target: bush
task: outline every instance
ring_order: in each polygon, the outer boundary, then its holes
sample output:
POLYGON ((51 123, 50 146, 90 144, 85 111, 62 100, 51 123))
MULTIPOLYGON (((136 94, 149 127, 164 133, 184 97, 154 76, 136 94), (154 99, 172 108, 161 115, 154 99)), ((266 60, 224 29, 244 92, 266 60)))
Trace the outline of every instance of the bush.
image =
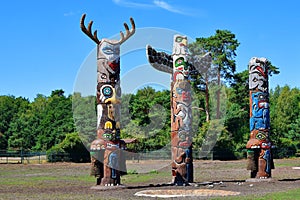
POLYGON ((277 145, 276 144, 276 149, 274 151, 274 158, 285 158, 292 157, 296 156, 297 150, 298 148, 299 150, 300 142, 298 141, 292 141, 291 139, 285 138, 280 138, 280 139, 277 145))
POLYGON ((47 151, 47 161, 50 162, 69 162, 70 160, 70 156, 69 154, 65 152, 53 151, 47 151))
POLYGON ((68 133, 65 138, 61 143, 54 146, 47 151, 47 158, 49 162, 72 161, 70 162, 90 162, 90 155, 88 150, 86 149, 78 135, 78 133, 68 133))
POLYGON ((213 159, 216 160, 236 160, 237 158, 234 151, 226 148, 222 148, 215 146, 213 149, 213 159))

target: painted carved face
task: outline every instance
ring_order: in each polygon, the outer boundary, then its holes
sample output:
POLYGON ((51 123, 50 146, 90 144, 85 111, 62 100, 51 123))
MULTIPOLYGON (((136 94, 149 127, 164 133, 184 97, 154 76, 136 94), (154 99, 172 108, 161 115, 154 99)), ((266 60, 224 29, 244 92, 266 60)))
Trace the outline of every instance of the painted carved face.
POLYGON ((181 55, 179 54, 186 55, 188 53, 187 48, 187 38, 186 36, 176 35, 174 36, 173 49, 173 55, 181 55))
POLYGON ((103 143, 103 145, 105 145, 107 141, 115 140, 116 139, 116 135, 115 132, 117 131, 112 130, 113 126, 112 128, 112 123, 109 121, 108 120, 105 124, 105 125, 104 129, 98 129, 97 132, 97 137, 102 139, 97 139, 103 141, 106 141, 101 143, 103 143))
POLYGON ((178 133, 179 141, 178 146, 183 147, 188 147, 190 146, 192 142, 191 143, 192 139, 190 133, 184 130, 180 130, 178 133))
POLYGON ((100 150, 105 148, 105 142, 104 141, 100 139, 98 139, 94 140, 91 144, 91 145, 90 149, 93 150, 100 150))
POLYGON ((191 87, 189 83, 190 82, 184 81, 179 81, 181 82, 176 82, 176 83, 173 88, 173 97, 175 101, 180 102, 190 102, 191 100, 191 87))
POLYGON ((269 108, 268 98, 268 94, 266 93, 261 92, 257 92, 252 94, 252 98, 254 109, 258 110, 259 109, 265 109, 269 108))
MULTIPOLYGON (((175 72, 179 72, 183 74, 184 77, 188 77, 189 73, 189 68, 188 64, 185 60, 184 57, 179 57, 179 58, 175 60, 175 72)), ((175 79, 178 80, 176 75, 175 79)))
POLYGON ((271 148, 271 142, 269 140, 269 130, 265 129, 261 130, 253 130, 250 135, 250 139, 247 144, 246 147, 247 148, 264 148, 266 149, 271 148))
POLYGON ((118 44, 111 44, 105 41, 103 41, 100 46, 100 51, 105 57, 108 61, 112 62, 118 60, 119 60, 120 52, 120 45, 118 44))
POLYGON ((250 73, 257 73, 266 78, 268 75, 268 69, 269 61, 265 58, 258 58, 254 57, 253 59, 252 57, 249 63, 250 73))
POLYGON ((186 46, 187 44, 187 37, 185 36, 176 36, 175 38, 175 42, 179 44, 181 46, 186 46))
POLYGON ((121 89, 119 85, 119 84, 112 85, 108 84, 105 84, 99 83, 97 89, 97 97, 99 102, 104 103, 119 104, 121 101, 121 89))
POLYGON ((257 58, 255 57, 251 59, 249 63, 249 89, 256 89, 256 88, 262 91, 266 92, 268 88, 268 70, 269 62, 267 59, 263 58, 257 58))
POLYGON ((269 140, 269 131, 267 130, 259 130, 257 134, 256 133, 255 138, 259 141, 261 148, 267 149, 271 148, 271 142, 269 140))
POLYGON ((115 74, 113 73, 118 73, 120 69, 120 44, 110 44, 109 42, 103 41, 102 41, 100 45, 98 47, 98 59, 104 59, 107 61, 108 67, 107 69, 110 73, 115 74))
POLYGON ((113 132, 109 129, 106 129, 108 130, 105 130, 102 136, 103 139, 109 141, 114 140, 114 136, 113 132))

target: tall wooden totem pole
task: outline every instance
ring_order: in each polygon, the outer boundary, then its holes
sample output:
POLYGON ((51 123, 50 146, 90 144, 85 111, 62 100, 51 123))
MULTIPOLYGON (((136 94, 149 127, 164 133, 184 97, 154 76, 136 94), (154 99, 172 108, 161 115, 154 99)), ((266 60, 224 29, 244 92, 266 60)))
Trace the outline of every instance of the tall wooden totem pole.
POLYGON ((269 94, 268 75, 269 61, 265 58, 260 58, 252 57, 249 63, 249 73, 250 107, 250 138, 246 146, 247 150, 248 164, 246 169, 251 170, 251 178, 256 178, 265 179, 271 177, 271 169, 274 169, 274 165, 272 155, 272 144, 270 138, 270 126, 269 103, 269 94))
POLYGON ((97 36, 97 30, 92 34, 92 27, 93 21, 90 21, 87 29, 84 24, 86 14, 83 14, 80 23, 81 30, 91 39, 97 44, 97 92, 96 96, 97 100, 97 139, 92 142, 90 148, 91 160, 92 164, 91 175, 94 175, 97 179, 97 185, 106 186, 114 186, 120 184, 120 176, 122 172, 126 172, 126 167, 125 160, 122 149, 124 149, 125 145, 124 141, 120 139, 120 108, 121 104, 120 71, 120 45, 133 35, 135 32, 135 25, 134 21, 131 17, 130 19, 132 27, 131 31, 125 22, 124 25, 126 32, 125 37, 122 31, 120 33, 120 40, 112 40, 103 38, 100 41, 97 36))
POLYGON ((172 75, 171 80, 171 140, 172 166, 172 182, 176 185, 186 185, 193 182, 193 168, 192 145, 192 128, 191 91, 190 76, 192 71, 194 72, 206 61, 210 64, 211 60, 210 54, 205 55, 199 59, 195 59, 198 61, 196 67, 188 62, 189 57, 187 45, 187 36, 175 35, 173 43, 173 51, 171 56, 163 52, 158 52, 148 45, 146 51, 149 63, 157 70, 169 73, 172 75))

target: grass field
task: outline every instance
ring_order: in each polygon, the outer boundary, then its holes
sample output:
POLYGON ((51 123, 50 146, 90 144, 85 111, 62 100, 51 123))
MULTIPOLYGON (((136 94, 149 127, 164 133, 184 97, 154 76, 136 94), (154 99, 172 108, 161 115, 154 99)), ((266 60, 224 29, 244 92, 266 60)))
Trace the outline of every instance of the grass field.
MULTIPOLYGON (((168 186, 166 183, 170 182, 171 178, 169 165, 169 161, 142 161, 138 162, 128 161, 127 166, 129 174, 122 177, 121 182, 128 188, 102 191, 90 189, 95 185, 95 178, 88 175, 90 167, 89 163, 78 164, 70 163, 22 164, 0 164, 0 199, 102 199, 152 199, 154 198, 139 197, 133 196, 136 192, 149 189, 162 189, 175 190, 179 188, 188 189, 211 189, 241 192, 239 196, 233 196, 224 198, 226 199, 300 199, 300 170, 293 170, 292 167, 300 167, 300 158, 292 159, 275 160, 275 165, 276 169, 272 171, 273 177, 272 182, 244 182, 249 176, 249 172, 245 170, 246 160, 234 161, 194 161, 194 178, 197 185, 185 187, 168 186), (210 185, 200 184, 207 181, 215 183, 210 185)), ((214 197, 211 199, 225 199, 222 197, 214 197)), ((201 197, 201 199, 207 199, 210 197, 201 197)))

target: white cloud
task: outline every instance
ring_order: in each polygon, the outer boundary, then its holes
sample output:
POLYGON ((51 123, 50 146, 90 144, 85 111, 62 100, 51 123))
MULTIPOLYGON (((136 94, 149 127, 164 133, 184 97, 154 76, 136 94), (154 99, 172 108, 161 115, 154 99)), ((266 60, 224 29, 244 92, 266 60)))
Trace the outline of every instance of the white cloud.
POLYGON ((160 8, 174 13, 186 15, 190 15, 190 13, 186 12, 182 9, 176 8, 176 7, 171 5, 164 1, 160 0, 154 0, 154 1, 149 3, 145 2, 146 3, 141 3, 141 1, 137 2, 138 1, 126 0, 112 0, 114 3, 120 6, 138 8, 152 8, 150 9, 160 8))
POLYGON ((73 11, 69 11, 69 12, 62 14, 66 17, 71 16, 75 14, 73 11))
POLYGON ((177 8, 176 8, 169 4, 164 1, 158 0, 154 0, 153 2, 156 6, 171 12, 176 13, 183 14, 187 14, 185 13, 181 10, 177 8))
POLYGON ((130 7, 143 8, 153 8, 156 7, 152 4, 144 3, 138 3, 133 1, 121 0, 112 0, 114 3, 120 6, 130 7))

